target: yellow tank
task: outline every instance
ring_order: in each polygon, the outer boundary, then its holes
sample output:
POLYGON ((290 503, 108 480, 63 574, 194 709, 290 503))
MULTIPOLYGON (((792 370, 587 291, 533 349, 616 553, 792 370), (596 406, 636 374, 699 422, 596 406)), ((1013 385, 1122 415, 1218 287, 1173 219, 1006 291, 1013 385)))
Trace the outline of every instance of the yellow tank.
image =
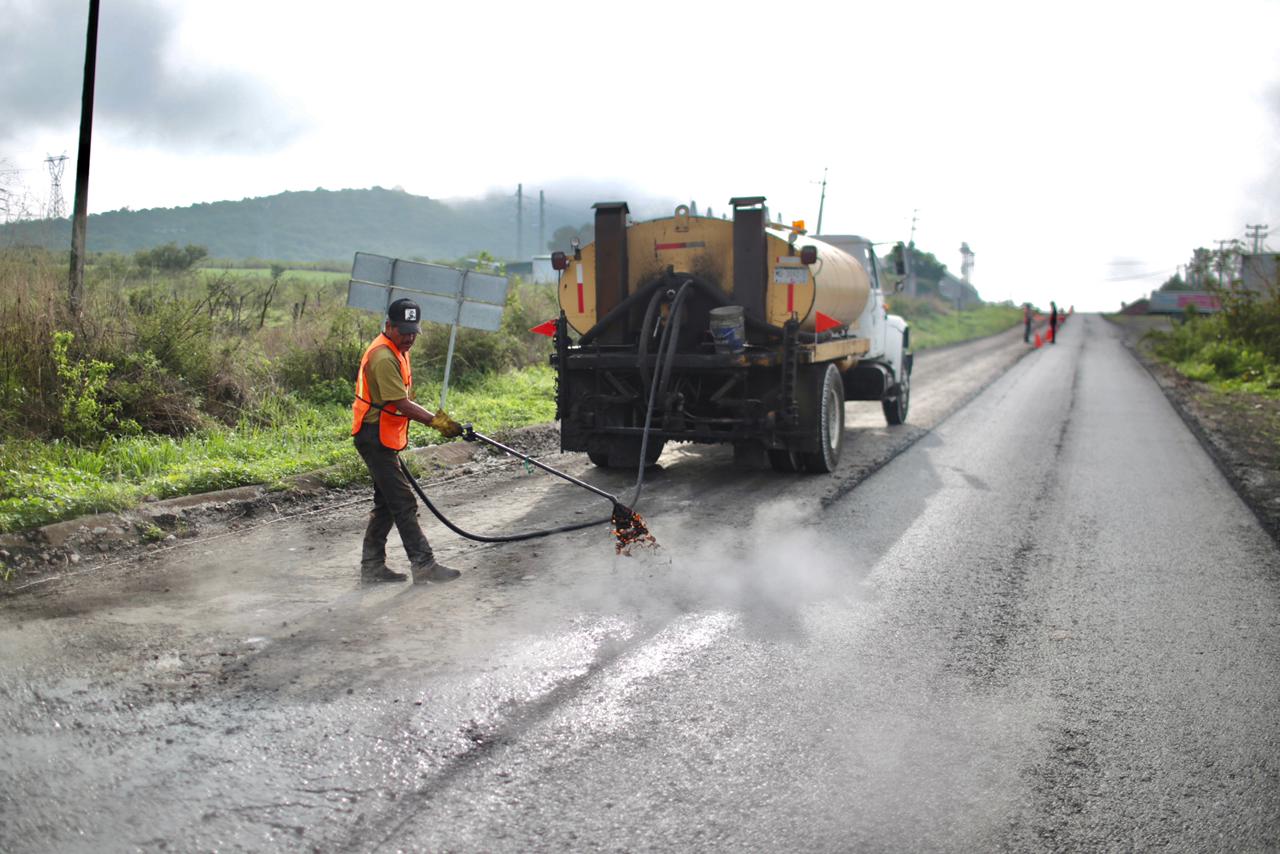
MULTIPOLYGON (((764 320, 779 327, 794 314, 799 318, 802 330, 813 332, 819 311, 842 325, 854 324, 870 298, 870 278, 860 262, 839 248, 799 234, 791 244, 792 231, 773 225, 765 228, 764 320), (799 255, 805 246, 814 246, 818 258, 811 266, 802 263, 799 255)), ((661 276, 668 266, 678 273, 692 273, 718 287, 734 300, 734 221, 691 216, 680 207, 675 216, 630 225, 626 230, 627 268, 626 294, 632 294, 661 276)), ((597 324, 596 243, 582 247, 580 262, 570 258, 568 268, 561 274, 558 300, 572 329, 580 335, 597 324)))

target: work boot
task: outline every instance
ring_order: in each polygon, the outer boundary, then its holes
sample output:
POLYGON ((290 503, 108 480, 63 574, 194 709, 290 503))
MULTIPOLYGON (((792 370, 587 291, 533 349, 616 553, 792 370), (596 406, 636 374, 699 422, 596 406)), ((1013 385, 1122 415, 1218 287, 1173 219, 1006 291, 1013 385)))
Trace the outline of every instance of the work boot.
POLYGON ((449 567, 433 559, 431 561, 417 564, 412 567, 413 580, 416 585, 430 582, 441 583, 451 581, 460 576, 460 571, 449 567))
POLYGON ((384 562, 379 564, 361 567, 361 583, 394 582, 403 582, 409 577, 405 574, 393 571, 387 567, 384 562))

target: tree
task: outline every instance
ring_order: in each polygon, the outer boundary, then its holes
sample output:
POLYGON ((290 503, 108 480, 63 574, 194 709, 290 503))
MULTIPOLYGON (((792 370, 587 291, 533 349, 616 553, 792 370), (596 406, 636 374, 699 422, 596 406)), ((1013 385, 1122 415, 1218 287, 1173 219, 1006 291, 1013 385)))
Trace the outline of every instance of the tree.
POLYGON ((910 253, 910 264, 908 268, 916 278, 918 291, 922 295, 927 291, 938 292, 938 284, 947 272, 947 267, 931 253, 921 251, 912 244, 907 248, 910 253))
POLYGON ((1179 274, 1175 273, 1160 286, 1157 290, 1164 291, 1189 291, 1192 289, 1185 280, 1179 274))
POLYGON ((270 306, 279 288, 280 282, 286 269, 283 265, 272 263, 270 270, 270 284, 264 295, 262 307, 259 320, 259 330, 265 326, 265 319, 270 306))
POLYGON ((209 254, 206 247, 190 244, 180 249, 176 243, 171 242, 151 249, 137 252, 134 256, 134 263, 145 272, 156 270, 169 273, 175 273, 187 271, 209 254))
POLYGON ((572 252, 572 239, 577 238, 581 246, 594 241, 594 227, 590 222, 577 228, 570 226, 561 226, 554 231, 551 239, 547 244, 547 249, 551 251, 562 251, 568 253, 572 252))

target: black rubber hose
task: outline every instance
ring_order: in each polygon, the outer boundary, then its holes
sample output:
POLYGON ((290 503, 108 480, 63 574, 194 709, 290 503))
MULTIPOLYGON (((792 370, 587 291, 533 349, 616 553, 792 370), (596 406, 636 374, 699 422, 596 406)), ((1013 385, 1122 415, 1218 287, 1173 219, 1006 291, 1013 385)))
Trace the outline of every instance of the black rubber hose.
MULTIPOLYGON (((436 518, 453 532, 465 538, 479 542, 496 543, 524 541, 549 536, 554 534, 574 531, 612 522, 612 516, 558 527, 516 534, 490 536, 471 533, 454 524, 432 503, 411 473, 402 457, 400 463, 413 489, 436 518)), ((615 508, 622 505, 615 503, 615 508)))
POLYGON ((677 304, 681 304, 692 281, 686 280, 674 296, 672 309, 669 313, 668 322, 664 327, 658 348, 655 369, 650 386, 640 449, 636 486, 630 505, 633 509, 637 505, 643 488, 648 443, 650 438, 652 415, 658 394, 659 378, 665 365, 663 354, 668 348, 667 344, 669 337, 673 340, 678 336, 672 335, 672 331, 677 325, 677 304))
POLYGON ((641 328, 638 350, 639 355, 638 364, 642 387, 648 385, 649 381, 646 362, 648 353, 648 345, 652 327, 660 304, 665 295, 660 289, 651 299, 647 308, 641 328))
POLYGON ((679 332, 684 316, 684 304, 689 288, 692 284, 691 280, 684 283, 672 302, 668 317, 667 332, 673 333, 666 336, 666 346, 660 371, 655 364, 655 372, 660 373, 661 378, 657 386, 657 394, 660 399, 665 399, 670 380, 671 371, 679 340, 679 332))

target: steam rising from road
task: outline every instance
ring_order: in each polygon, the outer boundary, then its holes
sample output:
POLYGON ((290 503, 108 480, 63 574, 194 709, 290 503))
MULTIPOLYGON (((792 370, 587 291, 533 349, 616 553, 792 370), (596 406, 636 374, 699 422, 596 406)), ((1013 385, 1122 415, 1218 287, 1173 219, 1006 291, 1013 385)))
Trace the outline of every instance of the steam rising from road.
POLYGON ((709 610, 741 613, 750 624, 769 632, 797 630, 804 606, 837 595, 858 595, 863 570, 848 554, 848 546, 838 546, 829 533, 809 524, 814 514, 797 501, 759 506, 750 519, 710 528, 701 513, 684 521, 669 512, 648 521, 663 547, 658 551, 617 560, 593 574, 578 594, 589 600, 580 604, 595 610, 638 611, 642 619, 662 620, 677 613, 709 610))

